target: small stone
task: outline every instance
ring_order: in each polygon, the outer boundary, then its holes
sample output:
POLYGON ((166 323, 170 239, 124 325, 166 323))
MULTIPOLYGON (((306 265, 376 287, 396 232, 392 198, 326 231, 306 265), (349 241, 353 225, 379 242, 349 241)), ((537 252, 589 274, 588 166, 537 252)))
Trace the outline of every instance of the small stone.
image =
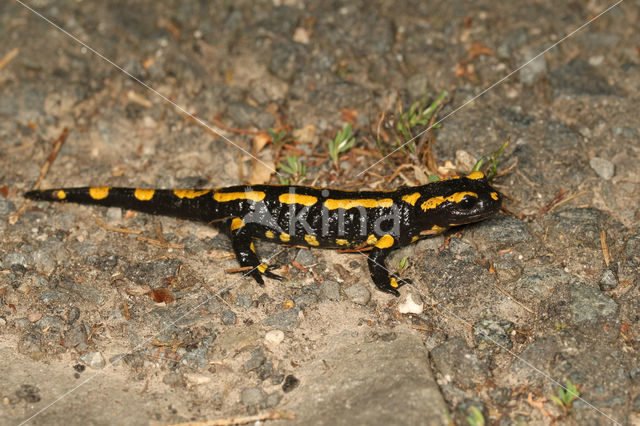
POLYGON ((515 327, 514 323, 507 320, 502 319, 480 318, 473 326, 473 331, 474 339, 479 346, 482 342, 491 346, 496 345, 502 348, 512 349, 513 344, 510 338, 510 334, 515 327))
POLYGON ((273 376, 274 372, 274 367, 272 362, 270 361, 266 361, 263 365, 259 367, 257 371, 259 379, 261 380, 265 380, 268 378, 273 376))
POLYGON ((245 372, 249 372, 258 368, 265 363, 266 359, 262 348, 256 348, 252 354, 252 358, 247 361, 243 364, 243 368, 245 372))
POLYGON ((255 406, 261 404, 265 399, 265 395, 263 391, 260 387, 253 387, 251 388, 246 388, 242 390, 241 395, 241 401, 243 405, 248 406, 255 406))
POLYGON ((306 266, 310 266, 316 263, 317 263, 317 259, 313 253, 309 250, 305 249, 300 249, 297 254, 295 258, 295 261, 299 262, 301 265, 306 266))
POLYGON ((265 334, 264 341, 266 344, 273 345, 278 345, 283 342, 285 335, 283 331, 279 330, 270 330, 265 334))
POLYGON ((9 268, 13 265, 27 265, 29 262, 27 258, 23 253, 15 252, 11 252, 6 254, 3 260, 3 264, 5 268, 9 268))
POLYGON ((618 284, 618 281, 614 273, 610 269, 606 269, 603 274, 602 278, 600 279, 599 286, 602 291, 609 291, 615 289, 618 284))
POLYGON ((103 357, 99 351, 94 351, 86 354, 80 357, 80 359, 84 364, 93 369, 99 369, 105 367, 105 361, 103 357))
POLYGON ((224 310, 222 313, 222 323, 226 325, 235 325, 236 323, 236 316, 234 312, 230 310, 224 310))
POLYGON ((253 303, 253 299, 251 295, 249 294, 239 294, 237 298, 237 305, 238 305, 245 308, 250 308, 253 303))
POLYGON ((14 211, 15 211, 15 206, 11 201, 4 199, 0 199, 0 216, 4 216, 8 215, 14 211))
POLYGON ((286 393, 290 392, 298 386, 300 382, 297 378, 292 375, 287 375, 282 386, 283 391, 286 393))
POLYGON ((608 180, 612 178, 614 174, 614 167, 613 163, 608 160, 599 157, 595 157, 591 159, 589 163, 591 167, 596 173, 600 177, 605 180, 608 180))
POLYGON ((199 385, 208 384, 212 381, 211 377, 193 373, 187 373, 186 375, 185 373, 185 378, 190 384, 195 385, 199 385))
POLYGON ((353 302, 362 305, 366 305, 369 301, 371 297, 371 293, 367 288, 360 284, 355 284, 345 289, 344 291, 348 298, 353 302))
POLYGON ((163 377, 163 383, 170 386, 174 386, 181 385, 184 383, 183 378, 181 374, 176 372, 172 372, 167 374, 163 377))
POLYGON ((320 286, 321 294, 326 298, 330 300, 340 300, 340 284, 335 281, 329 280, 325 280, 320 286))
POLYGON ((295 305, 299 307, 300 309, 304 309, 312 305, 313 305, 317 304, 318 300, 318 298, 315 294, 311 293, 305 293, 298 296, 294 299, 294 301, 295 305))
POLYGON ((267 396, 264 402, 265 408, 273 408, 277 406, 281 400, 282 396, 278 391, 274 391, 268 395, 267 396))
POLYGON ((547 65, 545 56, 543 55, 536 57, 534 56, 532 51, 529 51, 527 55, 527 60, 532 62, 527 62, 527 66, 521 69, 519 74, 520 82, 526 85, 531 86, 541 79, 546 75, 547 71, 547 65))
POLYGON ((298 325, 299 318, 298 315, 299 309, 295 308, 292 308, 287 310, 279 312, 263 320, 263 324, 285 330, 290 330, 294 328, 298 325))
POLYGON ((35 313, 30 313, 28 314, 28 318, 31 323, 33 323, 40 320, 42 318, 43 314, 39 312, 33 312, 35 313))
POLYGON ((418 315, 422 313, 424 309, 424 304, 422 301, 420 296, 412 293, 408 293, 405 298, 398 306, 398 311, 403 314, 407 314, 408 313, 418 315))
POLYGON ((85 326, 81 324, 65 332, 63 343, 63 346, 67 348, 73 348, 77 346, 82 343, 86 343, 87 337, 85 326))
POLYGON ((119 207, 111 207, 107 209, 106 214, 106 218, 108 223, 119 223, 122 219, 123 215, 122 213, 122 209, 119 207))

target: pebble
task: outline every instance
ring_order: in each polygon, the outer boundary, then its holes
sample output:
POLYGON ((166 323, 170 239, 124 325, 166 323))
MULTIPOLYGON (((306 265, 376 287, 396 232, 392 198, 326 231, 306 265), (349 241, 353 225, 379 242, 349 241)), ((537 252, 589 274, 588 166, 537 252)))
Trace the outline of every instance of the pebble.
POLYGON ((73 348, 77 346, 82 343, 86 343, 87 337, 85 326, 81 324, 65 332, 63 342, 63 346, 67 348, 73 348))
POLYGON ((86 354, 80 357, 80 359, 84 364, 93 369, 102 369, 105 365, 105 361, 102 355, 99 351, 94 351, 86 354))
POLYGON ((283 391, 286 393, 290 392, 298 386, 300 382, 295 376, 291 375, 287 375, 282 386, 283 391))
POLYGON ((424 304, 420 296, 412 293, 408 293, 405 298, 397 307, 399 312, 403 314, 409 314, 407 313, 418 315, 422 313, 424 309, 424 304))
POLYGON ((251 359, 250 359, 243 364, 243 368, 245 372, 248 372, 256 369, 263 365, 266 361, 266 357, 262 348, 258 348, 253 351, 251 359))
POLYGON ((515 328, 514 323, 503 319, 498 319, 482 318, 473 325, 473 333, 476 344, 485 343, 491 346, 497 345, 501 348, 512 349, 513 344, 510 338, 511 331, 515 328))
POLYGON ((163 383, 167 385, 172 386, 180 385, 184 383, 183 378, 181 374, 177 372, 170 372, 163 377, 163 383))
POLYGON ((11 201, 4 199, 0 199, 0 216, 6 216, 15 211, 15 206, 11 201))
POLYGON ((371 293, 366 287, 361 284, 355 284, 345 289, 344 291, 347 297, 353 302, 361 305, 365 305, 369 302, 371 297, 371 293))
POLYGON ((599 284, 601 291, 606 291, 613 290, 618 285, 618 281, 615 275, 611 269, 606 269, 603 274, 600 280, 599 284))
POLYGON ((265 334, 264 341, 266 344, 273 345, 278 345, 283 342, 285 335, 283 331, 279 330, 270 330, 265 334))
MULTIPOLYGON (((522 68, 519 72, 519 77, 522 84, 530 86, 535 84, 539 80, 545 76, 547 72, 547 65, 545 55, 540 55, 535 59, 528 63, 526 67, 522 68)), ((529 51, 527 57, 527 61, 531 60, 535 56, 532 51, 529 51)))
POLYGON ((241 401, 243 405, 248 406, 256 406, 261 404, 265 399, 265 395, 263 391, 260 387, 252 387, 250 388, 246 388, 242 390, 241 395, 241 401))
POLYGON ((29 262, 27 258, 23 253, 15 252, 11 252, 6 254, 3 260, 3 264, 6 269, 16 264, 21 265, 29 265, 29 262))
POLYGON ((299 319, 298 315, 299 309, 295 308, 279 312, 263 320, 263 324, 285 330, 290 330, 297 326, 299 319))
POLYGON ((309 250, 305 249, 300 249, 296 255, 295 260, 304 266, 309 266, 314 264, 317 263, 317 259, 313 253, 309 250))
POLYGON ((186 375, 185 373, 185 378, 190 384, 195 385, 199 385, 208 384, 212 381, 211 377, 193 373, 187 373, 186 375))
POLYGON ((235 325, 236 323, 236 316, 234 312, 230 310, 224 310, 222 313, 222 323, 226 325, 235 325))
POLYGON ((123 216, 121 207, 111 207, 107 209, 106 214, 106 218, 108 223, 112 224, 121 222, 123 216))
POLYGON ((599 157, 595 157, 590 160, 589 164, 598 176, 605 180, 608 180, 612 178, 614 174, 614 167, 613 163, 608 160, 599 157))
POLYGON ((330 300, 340 300, 340 285, 336 281, 330 280, 325 280, 320 286, 320 290, 322 295, 326 298, 330 300))
POLYGON ((265 408, 272 408, 277 406, 281 400, 283 396, 277 391, 275 391, 271 393, 265 398, 264 404, 265 408))

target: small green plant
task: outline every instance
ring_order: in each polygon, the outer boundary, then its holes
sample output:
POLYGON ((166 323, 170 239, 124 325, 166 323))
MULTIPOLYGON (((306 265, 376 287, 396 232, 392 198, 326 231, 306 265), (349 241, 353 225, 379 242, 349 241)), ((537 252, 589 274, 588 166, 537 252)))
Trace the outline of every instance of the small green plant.
POLYGON ((268 128, 268 133, 271 138, 272 142, 276 147, 280 147, 291 140, 291 136, 289 134, 286 129, 283 129, 279 132, 272 128, 268 128))
POLYGON ((351 131, 351 124, 347 124, 343 129, 339 131, 335 138, 329 141, 329 154, 331 158, 336 169, 338 168, 338 160, 341 154, 349 150, 356 143, 356 139, 353 135, 351 131))
POLYGON ((473 172, 480 171, 484 163, 489 160, 491 161, 491 165, 488 169, 487 178, 488 181, 492 181, 497 175, 498 158, 502 153, 509 143, 508 139, 499 149, 492 153, 489 157, 483 156, 477 161, 472 170, 473 172))
POLYGON ((563 409, 565 415, 567 415, 571 408, 573 403, 580 395, 580 393, 577 385, 575 385, 567 378, 565 387, 559 386, 557 391, 557 395, 550 395, 550 398, 563 409))
MULTIPOLYGON (((413 103, 408 111, 403 111, 401 105, 399 109, 395 126, 396 134, 396 142, 399 147, 406 147, 412 154, 416 154, 416 145, 414 139, 414 135, 424 131, 429 125, 435 117, 434 117, 447 95, 447 91, 443 91, 438 98, 433 101, 427 106, 427 93, 425 93, 421 99, 413 103)), ((432 125, 434 129, 440 127, 439 122, 432 125)))
POLYGON ((482 413, 477 407, 473 406, 472 405, 469 409, 470 415, 466 417, 466 419, 469 425, 474 426, 483 426, 485 425, 485 421, 484 417, 482 413))
POLYGON ((286 163, 279 163, 278 168, 289 176, 288 177, 280 175, 279 178, 281 184, 285 185, 289 185, 299 183, 305 178, 306 174, 306 167, 296 155, 288 155, 284 158, 286 159, 286 163))
POLYGON ((406 256, 404 256, 401 260, 398 265, 398 269, 401 270, 405 269, 408 265, 408 257, 406 256))

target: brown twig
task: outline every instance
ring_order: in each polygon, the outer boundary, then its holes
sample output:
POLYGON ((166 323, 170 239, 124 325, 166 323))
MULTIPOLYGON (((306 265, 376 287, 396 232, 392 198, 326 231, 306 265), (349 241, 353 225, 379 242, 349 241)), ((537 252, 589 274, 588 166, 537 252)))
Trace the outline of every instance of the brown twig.
POLYGON ((610 255, 608 245, 606 239, 606 231, 602 229, 600 237, 603 256, 606 266, 609 267, 610 263, 610 255))
MULTIPOLYGON (((65 127, 60 135, 53 144, 53 148, 40 170, 40 174, 32 188, 33 189, 38 189, 42 181, 48 172, 52 164, 61 148, 69 133, 69 128, 65 127)), ((25 200, 22 205, 14 214, 10 215, 8 221, 10 225, 15 224, 26 210, 31 200, 25 200)))
POLYGON ((590 192, 590 190, 585 190, 567 197, 563 200, 559 201, 550 208, 548 212, 552 211, 558 207, 576 198, 586 194, 590 192))
POLYGON ((19 48, 15 48, 11 50, 0 60, 0 70, 1 70, 7 65, 16 57, 19 52, 19 48))
POLYGON ((213 420, 198 421, 179 423, 172 424, 174 426, 226 426, 250 423, 271 420, 294 420, 296 417, 295 413, 277 410, 276 410, 265 413, 248 416, 221 418, 213 420))
POLYGON ((531 309, 529 308, 521 302, 511 295, 508 292, 495 282, 494 283, 495 287, 502 293, 514 302, 530 313, 532 314, 536 313, 531 309))
POLYGON ((148 243, 157 247, 168 248, 184 249, 184 244, 171 243, 160 241, 159 240, 150 238, 142 235, 138 235, 137 240, 140 241, 148 243))
POLYGON ((142 231, 134 230, 129 230, 125 228, 119 228, 110 226, 103 223, 100 219, 96 219, 96 222, 98 226, 102 227, 102 228, 110 231, 123 233, 128 234, 133 234, 137 235, 141 234, 142 231))

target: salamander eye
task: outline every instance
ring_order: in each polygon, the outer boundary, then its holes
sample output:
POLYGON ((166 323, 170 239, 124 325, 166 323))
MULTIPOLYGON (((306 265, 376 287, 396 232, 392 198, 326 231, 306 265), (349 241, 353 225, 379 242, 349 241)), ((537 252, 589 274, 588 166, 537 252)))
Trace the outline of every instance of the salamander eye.
POLYGON ((461 207, 465 209, 469 209, 475 206, 477 202, 477 198, 475 197, 470 196, 466 196, 457 204, 461 207))

